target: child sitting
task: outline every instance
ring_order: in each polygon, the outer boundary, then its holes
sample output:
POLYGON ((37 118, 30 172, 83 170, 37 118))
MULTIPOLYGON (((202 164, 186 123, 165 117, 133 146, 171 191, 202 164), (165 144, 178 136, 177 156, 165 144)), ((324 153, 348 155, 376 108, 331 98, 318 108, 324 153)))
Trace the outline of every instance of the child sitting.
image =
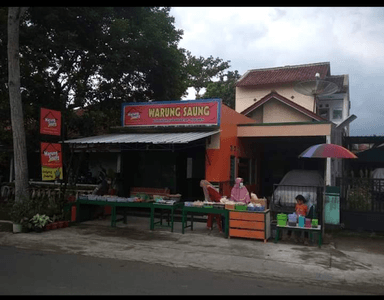
MULTIPOLYGON (((308 209, 307 205, 303 204, 307 201, 306 200, 302 195, 298 195, 294 198, 297 202, 295 206, 295 212, 297 216, 297 217, 302 216, 306 217, 308 209)), ((288 230, 287 233, 288 238, 289 240, 292 236, 292 230, 288 230)), ((295 236, 294 241, 297 242, 298 242, 298 237, 300 236, 300 232, 298 232, 295 236)))
MULTIPOLYGON (((307 201, 306 200, 302 195, 297 195, 295 199, 296 199, 297 203, 295 207, 295 211, 297 215, 297 217, 301 216, 306 217, 308 212, 308 208, 306 204, 303 204, 307 201)), ((306 231, 304 234, 304 244, 307 245, 308 245, 308 234, 306 231)), ((297 237, 300 237, 301 233, 299 231, 297 237)), ((297 239, 294 240, 297 241, 297 239)))
POLYGON ((297 195, 295 199, 296 199, 297 202, 295 207, 295 211, 298 217, 299 216, 303 216, 305 217, 307 215, 308 209, 307 205, 303 204, 306 202, 305 198, 301 195, 297 195))

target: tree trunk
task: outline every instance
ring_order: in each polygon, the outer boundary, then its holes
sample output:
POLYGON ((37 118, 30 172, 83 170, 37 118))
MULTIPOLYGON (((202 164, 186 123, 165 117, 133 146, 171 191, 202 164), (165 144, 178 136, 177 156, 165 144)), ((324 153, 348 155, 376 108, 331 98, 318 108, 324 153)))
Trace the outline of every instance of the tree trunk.
POLYGON ((20 74, 19 51, 19 29, 20 19, 26 10, 28 8, 10 7, 8 9, 8 83, 10 103, 13 140, 14 163, 15 167, 15 201, 19 201, 28 200, 29 198, 28 187, 29 189, 28 174, 27 153, 22 104, 20 86, 20 74))

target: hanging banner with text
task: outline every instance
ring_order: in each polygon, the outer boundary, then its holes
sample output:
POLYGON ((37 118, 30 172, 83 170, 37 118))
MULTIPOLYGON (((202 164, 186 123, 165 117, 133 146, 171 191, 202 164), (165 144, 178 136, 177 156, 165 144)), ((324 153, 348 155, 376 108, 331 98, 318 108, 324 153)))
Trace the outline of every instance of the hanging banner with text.
POLYGON ((201 100, 177 101, 145 102, 137 103, 122 103, 122 126, 154 126, 177 125, 220 125, 221 99, 199 99, 201 100))
POLYGON ((61 112, 59 111, 43 108, 41 108, 40 113, 40 134, 61 136, 61 112))
POLYGON ((49 143, 41 142, 41 154, 42 176, 42 181, 52 180, 56 180, 63 179, 62 160, 61 144, 53 143, 49 143))

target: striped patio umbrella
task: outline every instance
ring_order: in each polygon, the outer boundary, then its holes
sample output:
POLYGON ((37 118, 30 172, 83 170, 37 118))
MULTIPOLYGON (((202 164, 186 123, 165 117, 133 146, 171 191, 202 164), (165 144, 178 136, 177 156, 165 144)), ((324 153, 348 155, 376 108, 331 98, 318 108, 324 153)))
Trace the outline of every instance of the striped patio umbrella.
POLYGON ((314 145, 308 148, 299 155, 299 158, 357 158, 357 156, 347 149, 341 146, 333 144, 317 144, 319 145, 314 145))
MULTIPOLYGON (((333 144, 318 144, 312 146, 308 148, 299 155, 299 158, 357 158, 357 156, 347 149, 341 146, 333 144)), ((322 233, 320 234, 324 235, 324 225, 325 217, 324 213, 325 209, 325 193, 323 195, 323 204, 321 220, 322 228, 321 227, 322 233)), ((325 165, 324 174, 324 178, 326 178, 327 163, 325 165)), ((326 188, 326 182, 324 179, 324 192, 325 192, 326 188)))

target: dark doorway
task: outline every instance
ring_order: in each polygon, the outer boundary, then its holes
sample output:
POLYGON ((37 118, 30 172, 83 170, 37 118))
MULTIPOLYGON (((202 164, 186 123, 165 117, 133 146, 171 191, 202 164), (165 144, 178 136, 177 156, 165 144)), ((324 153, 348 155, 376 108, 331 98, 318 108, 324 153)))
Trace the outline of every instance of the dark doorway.
POLYGON ((199 184, 201 179, 205 178, 205 145, 195 145, 191 143, 191 145, 178 145, 173 150, 146 150, 138 151, 136 150, 122 151, 122 174, 124 185, 124 195, 128 196, 131 187, 144 187, 163 188, 168 187, 173 195, 177 193, 182 194, 182 199, 201 199, 202 191, 199 184))

